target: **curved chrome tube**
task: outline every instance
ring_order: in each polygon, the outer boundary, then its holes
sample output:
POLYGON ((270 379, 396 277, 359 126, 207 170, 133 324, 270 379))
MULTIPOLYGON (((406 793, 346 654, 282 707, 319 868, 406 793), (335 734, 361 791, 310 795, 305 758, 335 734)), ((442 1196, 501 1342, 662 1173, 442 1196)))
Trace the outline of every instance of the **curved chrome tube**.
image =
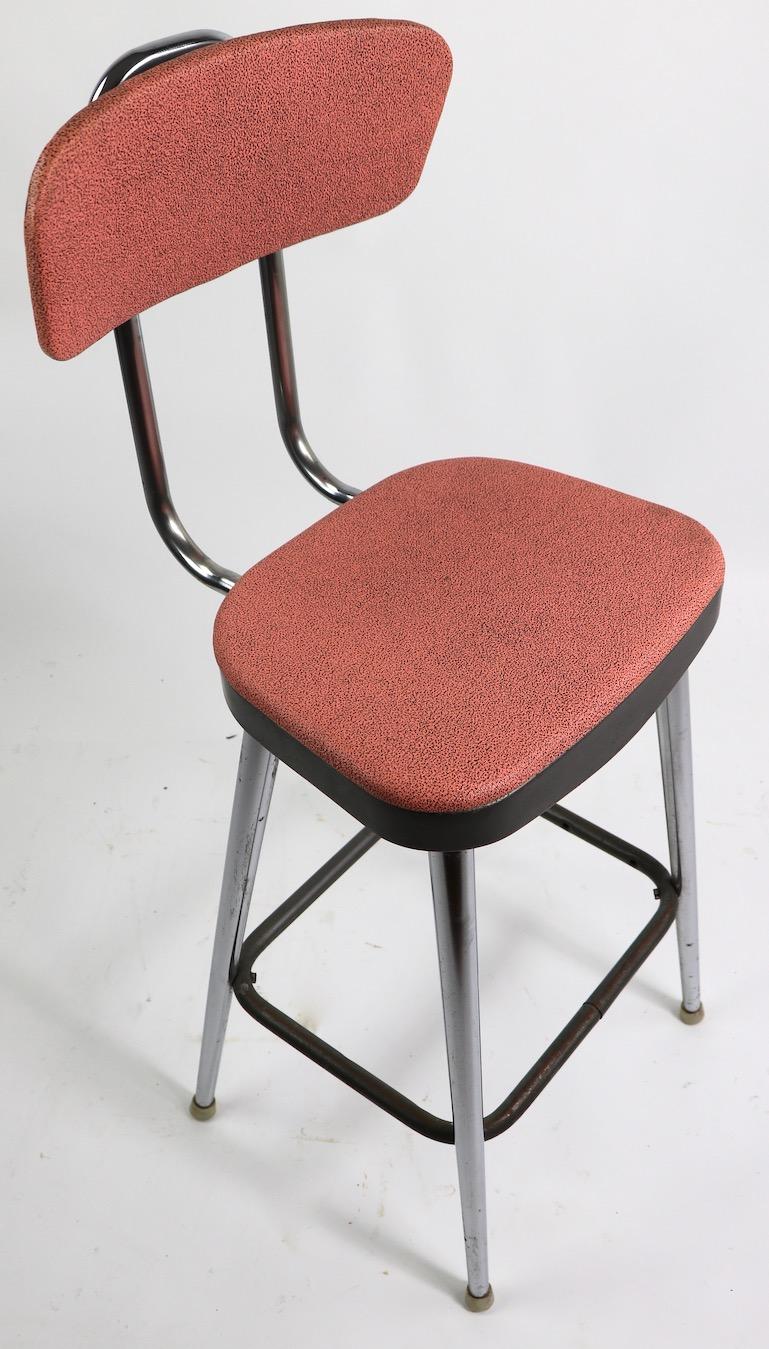
POLYGON ((144 44, 131 49, 112 62, 96 84, 89 101, 94 101, 132 76, 194 49, 228 39, 228 34, 215 30, 194 30, 144 44))
POLYGON ((314 452, 307 439, 301 421, 293 353, 283 257, 280 251, 259 259, 261 283, 276 409, 281 436, 294 464, 315 489, 335 503, 342 503, 359 494, 360 490, 343 482, 327 469, 314 452))
MULTIPOLYGON (((238 573, 218 565, 200 549, 183 525, 174 507, 170 492, 139 318, 135 317, 115 329, 115 338, 135 445, 145 496, 151 517, 164 543, 185 569, 206 585, 228 592, 238 579, 238 573)), ((198 30, 180 34, 131 49, 111 64, 99 80, 91 96, 93 102, 134 75, 194 49, 227 39, 227 34, 211 30, 198 30)))
MULTIPOLYGON (((170 493, 139 317, 135 317, 115 328, 115 337, 134 440, 146 501, 153 521, 164 543, 184 568, 204 584, 227 593, 239 578, 237 573, 214 562, 192 539, 176 512, 170 493)), ((337 504, 348 500, 359 490, 340 481, 318 460, 305 436, 300 417, 283 262, 279 251, 259 260, 276 409, 282 438, 300 472, 319 492, 337 504)), ((91 96, 92 102, 133 76, 194 49, 226 40, 229 35, 213 30, 195 30, 133 48, 111 64, 99 80, 91 96)))
POLYGON ((185 569, 206 585, 228 592, 239 578, 237 573, 217 564, 198 547, 179 519, 171 498, 139 319, 133 318, 115 329, 115 337, 136 450, 146 501, 153 521, 164 543, 185 569))

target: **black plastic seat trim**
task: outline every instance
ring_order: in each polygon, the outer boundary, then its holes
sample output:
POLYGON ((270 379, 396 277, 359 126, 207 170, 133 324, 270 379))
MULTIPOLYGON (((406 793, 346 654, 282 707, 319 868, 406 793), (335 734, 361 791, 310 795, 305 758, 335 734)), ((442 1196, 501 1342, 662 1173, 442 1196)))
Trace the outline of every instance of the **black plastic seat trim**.
POLYGON ((644 681, 600 723, 539 774, 512 793, 492 803, 466 812, 420 812, 382 801, 341 774, 240 695, 223 677, 224 694, 229 708, 242 728, 279 758, 381 838, 401 846, 428 851, 460 851, 491 844, 505 838, 545 812, 609 761, 641 729, 686 671, 716 624, 722 595, 720 589, 684 636, 644 681))

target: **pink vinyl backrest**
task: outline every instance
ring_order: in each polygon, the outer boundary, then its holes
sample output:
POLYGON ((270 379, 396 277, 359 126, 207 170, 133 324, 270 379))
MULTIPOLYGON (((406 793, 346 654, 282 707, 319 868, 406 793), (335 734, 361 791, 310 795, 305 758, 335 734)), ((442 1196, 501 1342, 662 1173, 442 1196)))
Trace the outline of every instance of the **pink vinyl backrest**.
POLYGON ((31 294, 40 345, 56 359, 72 358, 123 322, 156 303, 284 247, 384 213, 404 200, 418 184, 451 78, 451 55, 443 39, 429 28, 407 21, 370 19, 311 24, 237 38, 207 46, 135 76, 78 112, 48 143, 33 172, 24 222, 31 294))

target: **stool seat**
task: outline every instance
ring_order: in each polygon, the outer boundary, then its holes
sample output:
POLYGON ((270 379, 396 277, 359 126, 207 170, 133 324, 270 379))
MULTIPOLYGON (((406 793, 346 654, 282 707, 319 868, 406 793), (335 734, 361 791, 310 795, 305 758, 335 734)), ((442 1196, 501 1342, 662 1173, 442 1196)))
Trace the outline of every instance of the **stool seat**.
POLYGON ((213 646, 227 686, 317 758, 377 800, 412 812, 473 812, 518 791, 605 720, 650 676, 692 628, 722 586, 723 558, 717 542, 703 526, 676 511, 563 474, 519 462, 477 457, 433 461, 391 476, 328 515, 247 571, 224 600, 216 620, 213 646))

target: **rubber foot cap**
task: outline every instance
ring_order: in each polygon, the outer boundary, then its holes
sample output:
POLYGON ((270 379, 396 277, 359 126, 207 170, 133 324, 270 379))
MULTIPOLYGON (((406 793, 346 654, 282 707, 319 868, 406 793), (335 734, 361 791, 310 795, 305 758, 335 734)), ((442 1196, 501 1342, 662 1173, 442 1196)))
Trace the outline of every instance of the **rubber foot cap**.
POLYGON ((208 1106, 203 1107, 198 1104, 194 1096, 193 1096, 190 1103, 189 1110, 192 1117, 199 1121, 206 1121, 213 1117, 216 1112, 216 1102, 215 1098, 208 1106))
POLYGON ((467 1309, 472 1312, 482 1312, 491 1308, 494 1302, 494 1293, 490 1284, 487 1292, 481 1296, 475 1296, 470 1293, 469 1288, 466 1288, 464 1301, 467 1309))
POLYGON ((704 1007, 701 1003, 697 1010, 691 1011, 685 1008, 682 1003, 679 1013, 680 1018, 685 1024, 690 1025, 697 1024, 703 1020, 705 1014, 704 1007))

